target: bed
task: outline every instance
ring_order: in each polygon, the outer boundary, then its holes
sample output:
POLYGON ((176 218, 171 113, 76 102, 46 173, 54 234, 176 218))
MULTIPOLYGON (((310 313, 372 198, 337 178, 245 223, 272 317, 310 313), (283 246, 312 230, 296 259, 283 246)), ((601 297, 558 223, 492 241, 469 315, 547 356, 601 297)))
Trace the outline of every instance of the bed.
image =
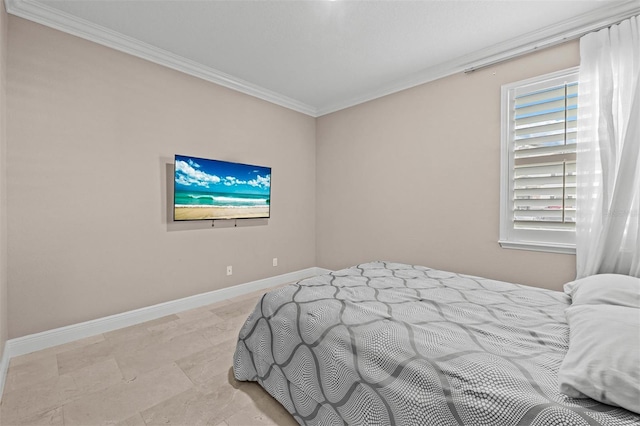
POLYGON ((256 381, 286 408, 300 424, 313 425, 541 425, 640 425, 640 414, 583 397, 570 397, 559 390, 558 372, 568 350, 569 332, 565 311, 571 304, 571 297, 564 293, 399 263, 372 262, 300 281, 265 294, 241 329, 234 357, 234 375, 240 381, 256 381))

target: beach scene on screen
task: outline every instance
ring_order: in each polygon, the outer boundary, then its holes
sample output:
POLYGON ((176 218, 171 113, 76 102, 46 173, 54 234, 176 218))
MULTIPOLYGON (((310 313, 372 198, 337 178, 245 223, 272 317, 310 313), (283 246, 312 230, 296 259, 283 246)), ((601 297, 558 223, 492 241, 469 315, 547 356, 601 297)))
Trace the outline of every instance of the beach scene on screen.
POLYGON ((174 209, 174 220, 230 219, 249 218, 268 218, 270 214, 270 201, 271 169, 266 167, 176 155, 175 160, 174 209))

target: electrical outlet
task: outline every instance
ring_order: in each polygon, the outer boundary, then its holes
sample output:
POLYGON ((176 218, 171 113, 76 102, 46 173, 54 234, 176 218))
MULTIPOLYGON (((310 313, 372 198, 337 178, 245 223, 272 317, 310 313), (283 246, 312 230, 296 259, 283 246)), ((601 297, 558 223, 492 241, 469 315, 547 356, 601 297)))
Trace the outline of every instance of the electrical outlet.
POLYGON ((228 276, 232 275, 233 271, 232 266, 230 265, 228 266, 227 267, 226 272, 227 276, 228 276))
POLYGON ((272 263, 274 267, 278 266, 278 258, 273 258, 273 262, 272 263))

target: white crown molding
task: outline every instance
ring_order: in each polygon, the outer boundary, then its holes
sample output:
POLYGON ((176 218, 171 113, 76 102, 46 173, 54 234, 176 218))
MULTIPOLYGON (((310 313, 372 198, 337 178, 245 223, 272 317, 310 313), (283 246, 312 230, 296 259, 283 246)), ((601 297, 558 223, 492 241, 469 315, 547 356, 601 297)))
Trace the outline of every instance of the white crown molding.
POLYGON ((257 291, 280 285, 296 282, 305 278, 326 274, 332 271, 318 267, 309 268, 259 280, 154 305, 97 319, 8 340, 5 345, 0 363, 0 399, 2 395, 10 359, 14 357, 45 349, 103 333, 149 321, 166 316, 208 305, 257 291))
POLYGON ((90 22, 33 0, 5 0, 5 6, 8 13, 117 50, 184 73, 231 89, 307 115, 316 116, 316 109, 299 101, 261 87, 212 68, 164 50, 90 22))
POLYGON ((631 0, 578 16, 570 20, 538 30, 462 57, 431 67, 362 95, 330 105, 322 106, 311 106, 187 59, 50 7, 33 0, 5 0, 5 5, 8 13, 15 15, 147 60, 202 79, 314 117, 318 117, 439 79, 460 72, 466 72, 481 68, 547 47, 578 38, 587 33, 609 26, 640 13, 640 0, 631 0))
POLYGON ((447 62, 426 69, 361 96, 326 107, 319 108, 316 116, 321 116, 420 85, 460 72, 469 72, 508 60, 529 53, 576 39, 588 33, 616 24, 623 20, 640 14, 640 0, 631 0, 607 8, 605 13, 602 9, 581 15, 562 23, 546 27, 513 39, 447 62))

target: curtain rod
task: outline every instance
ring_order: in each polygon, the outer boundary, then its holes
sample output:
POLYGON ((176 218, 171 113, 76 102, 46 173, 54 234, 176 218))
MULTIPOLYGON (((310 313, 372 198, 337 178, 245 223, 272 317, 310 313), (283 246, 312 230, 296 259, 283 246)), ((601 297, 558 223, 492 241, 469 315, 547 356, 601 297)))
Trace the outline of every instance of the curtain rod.
POLYGON ((482 69, 537 51, 545 48, 552 47, 570 41, 577 39, 589 33, 598 31, 619 24, 625 20, 640 14, 640 9, 628 13, 623 17, 616 17, 614 22, 610 22, 586 29, 580 30, 574 34, 569 33, 559 38, 552 38, 545 42, 544 41, 531 47, 527 46, 521 48, 521 50, 511 49, 502 53, 493 56, 498 56, 497 58, 468 68, 463 71, 466 75, 478 70, 482 69))
POLYGON ((476 66, 473 66, 464 70, 464 73, 467 74, 471 73, 477 70, 483 69, 500 63, 508 61, 512 59, 532 53, 546 48, 551 47, 579 38, 589 32, 586 32, 577 36, 572 37, 568 37, 558 40, 551 42, 538 45, 528 48, 525 50, 520 51, 503 56, 494 60, 489 61, 476 66))

